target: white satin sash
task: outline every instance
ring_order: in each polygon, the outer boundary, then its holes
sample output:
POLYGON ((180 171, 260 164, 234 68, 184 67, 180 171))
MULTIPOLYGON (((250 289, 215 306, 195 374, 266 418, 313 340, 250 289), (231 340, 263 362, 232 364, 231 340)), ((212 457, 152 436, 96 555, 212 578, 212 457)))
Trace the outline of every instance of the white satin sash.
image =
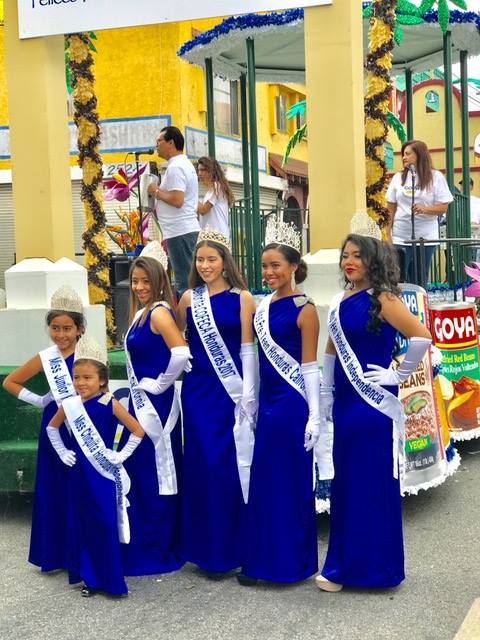
POLYGON ((39 352, 40 357, 45 375, 54 399, 59 407, 66 398, 76 395, 72 379, 65 360, 57 346, 54 345, 39 352))
POLYGON ((117 520, 119 539, 121 543, 130 543, 130 530, 127 509, 129 505, 126 497, 131 487, 130 479, 122 464, 115 465, 111 463, 105 455, 106 447, 101 437, 89 416, 79 395, 65 399, 62 406, 75 438, 85 456, 98 473, 115 483, 116 493, 117 520))
POLYGON ((142 315, 144 310, 140 309, 137 313, 125 337, 124 345, 126 360, 126 366, 132 401, 137 419, 154 445, 157 476, 160 495, 173 495, 178 493, 178 488, 175 464, 172 448, 170 435, 176 424, 181 411, 177 393, 175 389, 171 408, 165 427, 162 423, 157 411, 144 390, 138 388, 138 381, 133 368, 127 345, 127 338, 131 329, 142 315))
POLYGON ((338 358, 347 377, 355 390, 365 402, 393 420, 393 477, 398 479, 398 468, 400 468, 400 477, 403 478, 404 472, 404 436, 405 417, 402 403, 398 398, 383 387, 364 378, 364 373, 361 365, 348 342, 341 325, 339 314, 340 304, 345 293, 341 292, 333 298, 329 311, 328 322, 329 334, 335 346, 338 358))
POLYGON ((192 290, 191 295, 191 306, 192 318, 205 350, 215 372, 225 390, 235 405, 234 413, 235 421, 233 432, 236 450, 237 465, 244 502, 248 503, 248 497, 250 477, 250 469, 253 455, 254 441, 253 426, 240 409, 243 387, 242 379, 219 331, 214 318, 207 286, 203 285, 192 290))

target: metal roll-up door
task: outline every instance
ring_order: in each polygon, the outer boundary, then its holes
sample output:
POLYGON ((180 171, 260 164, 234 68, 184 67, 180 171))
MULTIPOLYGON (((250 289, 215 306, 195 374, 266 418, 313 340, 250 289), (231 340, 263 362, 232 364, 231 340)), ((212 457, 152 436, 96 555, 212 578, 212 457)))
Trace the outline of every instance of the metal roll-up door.
POLYGON ((0 287, 4 289, 5 283, 4 272, 14 264, 15 250, 15 235, 14 228, 13 205, 12 187, 11 183, 6 183, 0 184, 0 287))

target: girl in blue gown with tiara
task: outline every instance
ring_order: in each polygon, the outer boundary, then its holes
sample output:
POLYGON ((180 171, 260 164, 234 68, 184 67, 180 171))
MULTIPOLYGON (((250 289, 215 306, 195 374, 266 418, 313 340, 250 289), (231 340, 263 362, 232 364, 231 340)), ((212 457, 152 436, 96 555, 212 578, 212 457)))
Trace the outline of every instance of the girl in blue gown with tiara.
MULTIPOLYGON (((69 470, 58 458, 47 437, 46 428, 63 398, 75 394, 71 374, 75 347, 79 336, 83 333, 85 324, 81 299, 71 287, 65 286, 55 291, 51 300, 51 308, 46 317, 48 333, 53 345, 32 358, 5 378, 3 385, 6 390, 20 399, 32 405, 43 409, 39 435, 29 555, 29 562, 39 567, 45 572, 61 569, 68 569, 70 565, 69 552, 67 542, 72 534, 69 518, 69 470), (40 396, 28 390, 22 385, 43 370, 51 389, 46 395, 40 396)), ((71 436, 64 424, 61 428, 62 437, 68 442, 71 436)))
POLYGON ((199 233, 189 281, 190 289, 184 293, 179 303, 178 320, 180 330, 186 327, 189 347, 193 357, 191 371, 185 374, 182 385, 182 407, 184 434, 184 455, 181 551, 184 560, 194 563, 212 579, 221 578, 224 573, 240 566, 243 523, 248 486, 249 466, 253 444, 253 430, 257 405, 255 397, 255 381, 256 361, 253 348, 252 318, 255 308, 253 298, 248 291, 230 253, 227 239, 218 232, 207 229, 199 233))
POLYGON ((46 430, 52 446, 64 464, 70 467, 70 488, 72 521, 75 534, 67 542, 71 549, 70 583, 84 582, 81 592, 82 597, 88 597, 99 591, 118 596, 126 595, 128 591, 124 578, 121 550, 122 543, 129 543, 129 533, 126 496, 131 484, 121 464, 135 451, 144 434, 142 427, 108 391, 108 368, 107 353, 91 337, 85 336, 78 341, 73 368, 73 382, 78 395, 64 400, 60 408, 50 421, 46 430), (130 435, 124 447, 118 452, 111 450, 118 422, 125 425, 130 435), (58 428, 66 417, 72 429, 72 437, 68 443, 64 442, 58 428))
POLYGON ((182 456, 180 409, 174 385, 175 381, 184 368, 189 356, 185 342, 175 323, 171 287, 162 263, 166 258, 158 240, 147 245, 140 256, 133 262, 130 272, 130 327, 125 340, 127 371, 130 387, 130 409, 147 433, 135 455, 128 460, 125 467, 133 486, 129 494, 131 541, 123 550, 125 575, 144 575, 170 572, 179 569, 183 563, 179 553, 180 519, 181 460, 182 456))
POLYGON ((316 358, 319 324, 315 307, 295 286, 305 279, 307 268, 299 253, 298 246, 288 246, 287 239, 291 227, 282 223, 273 232, 267 228, 267 237, 280 240, 267 244, 262 254, 262 274, 267 286, 274 291, 261 302, 256 312, 254 325, 259 343, 260 377, 259 408, 252 465, 243 554, 242 573, 237 576, 239 582, 244 585, 254 584, 259 579, 273 582, 290 583, 302 581, 318 571, 316 522, 313 469, 313 448, 320 436, 320 376, 316 358))
POLYGON ((345 278, 345 290, 335 298, 329 313, 329 337, 324 362, 324 391, 322 401, 326 410, 333 404, 334 439, 333 454, 335 473, 331 486, 330 534, 327 556, 321 574, 316 577, 316 586, 325 591, 338 591, 344 586, 370 588, 396 587, 404 578, 404 564, 400 486, 399 454, 403 449, 403 409, 398 397, 398 385, 414 371, 431 342, 429 331, 408 310, 399 298, 398 271, 391 246, 372 237, 350 234, 342 245, 340 266, 345 278), (410 340, 410 345, 402 364, 397 369, 393 360, 397 330, 410 340), (335 399, 325 389, 334 387, 335 399))

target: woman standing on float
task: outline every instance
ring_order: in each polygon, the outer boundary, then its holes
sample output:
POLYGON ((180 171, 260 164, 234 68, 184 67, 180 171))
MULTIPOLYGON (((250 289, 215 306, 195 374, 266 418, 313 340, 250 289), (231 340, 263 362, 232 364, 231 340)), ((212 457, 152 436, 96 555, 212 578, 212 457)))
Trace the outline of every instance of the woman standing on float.
POLYGON ((130 272, 130 327, 125 338, 125 348, 127 371, 131 393, 130 409, 147 433, 134 455, 126 461, 125 468, 131 479, 132 485, 128 498, 130 502, 129 512, 131 541, 123 550, 125 575, 144 575, 175 571, 183 565, 179 555, 180 519, 179 480, 178 476, 181 457, 181 436, 179 404, 174 387, 175 380, 183 370, 190 354, 175 323, 171 288, 162 262, 167 261, 159 241, 153 241, 146 246, 142 253, 133 263, 130 272))
POLYGON ((254 584, 258 579, 286 583, 301 581, 316 573, 318 567, 316 522, 313 477, 313 448, 320 435, 320 376, 316 357, 319 327, 318 317, 314 305, 295 286, 305 280, 307 268, 299 253, 300 239, 292 226, 272 221, 267 227, 265 248, 262 255, 262 276, 273 292, 262 300, 257 310, 254 323, 259 343, 260 377, 259 408, 252 465, 249 499, 247 513, 242 573, 237 576, 240 583, 245 585, 254 584))
MULTIPOLYGON (((414 371, 431 343, 429 332, 401 301, 396 260, 391 246, 372 237, 350 233, 342 245, 340 264, 345 280, 345 290, 333 299, 329 314, 329 338, 324 359, 323 375, 325 386, 331 386, 330 402, 333 406, 334 439, 333 454, 335 473, 331 486, 330 536, 327 556, 321 574, 316 577, 316 586, 325 591, 339 591, 344 586, 367 588, 385 588, 397 586, 404 578, 404 567, 399 462, 403 453, 404 410, 398 397, 398 385, 414 371), (408 350, 398 369, 393 358, 398 331, 411 341, 408 350), (335 402, 332 392, 335 387, 335 402)), ((324 394, 325 405, 329 404, 324 394)))
POLYGON ((228 240, 219 232, 207 229, 200 231, 189 281, 190 289, 185 292, 179 303, 178 322, 182 331, 186 326, 189 346, 193 357, 191 371, 184 376, 182 387, 182 405, 184 425, 184 455, 182 540, 181 547, 183 560, 192 562, 214 579, 231 570, 240 566, 243 516, 248 492, 249 470, 253 445, 253 430, 257 407, 255 396, 256 359, 254 354, 252 319, 255 308, 253 298, 248 291, 230 253, 228 240))

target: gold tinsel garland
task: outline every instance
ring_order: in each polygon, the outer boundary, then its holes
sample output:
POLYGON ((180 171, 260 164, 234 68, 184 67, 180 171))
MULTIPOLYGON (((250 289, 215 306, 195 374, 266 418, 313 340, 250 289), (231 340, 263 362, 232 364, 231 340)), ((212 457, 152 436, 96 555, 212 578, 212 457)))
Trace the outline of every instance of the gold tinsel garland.
POLYGON ((389 215, 386 206, 385 193, 387 185, 387 171, 384 159, 384 145, 388 133, 387 117, 391 87, 390 71, 392 64, 392 52, 394 45, 395 13, 396 0, 373 0, 369 31, 369 47, 366 64, 367 74, 367 92, 365 98, 365 132, 366 176, 367 184, 366 191, 368 215, 381 227, 384 236, 388 225, 389 215))
POLYGON ((113 346, 115 330, 113 317, 108 255, 105 229, 106 221, 103 205, 102 181, 103 177, 102 162, 99 152, 100 134, 93 71, 93 60, 90 50, 91 41, 88 32, 66 35, 68 60, 74 99, 74 120, 77 127, 79 156, 78 163, 83 172, 81 197, 83 202, 85 215, 85 229, 82 236, 85 253, 85 264, 88 274, 89 297, 92 304, 104 304, 106 309, 107 337, 108 347, 113 346))

